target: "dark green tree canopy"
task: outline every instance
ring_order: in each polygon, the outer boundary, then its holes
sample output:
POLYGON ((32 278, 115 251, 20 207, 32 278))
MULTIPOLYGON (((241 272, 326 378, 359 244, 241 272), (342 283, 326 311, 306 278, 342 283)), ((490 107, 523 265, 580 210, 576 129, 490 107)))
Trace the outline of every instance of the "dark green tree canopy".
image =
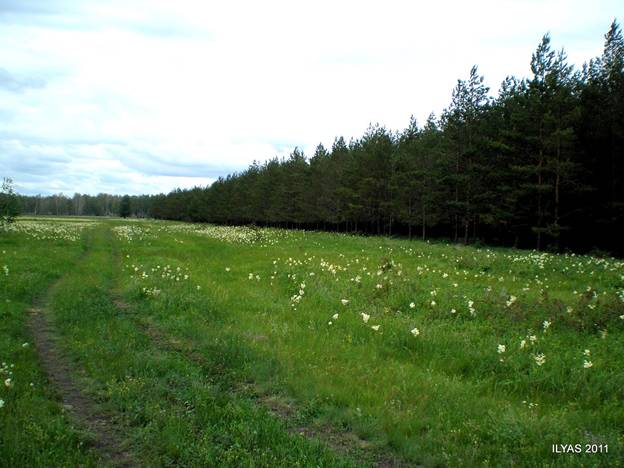
POLYGON ((129 196, 128 195, 124 195, 121 200, 119 211, 119 216, 123 218, 128 218, 131 214, 131 201, 129 196))

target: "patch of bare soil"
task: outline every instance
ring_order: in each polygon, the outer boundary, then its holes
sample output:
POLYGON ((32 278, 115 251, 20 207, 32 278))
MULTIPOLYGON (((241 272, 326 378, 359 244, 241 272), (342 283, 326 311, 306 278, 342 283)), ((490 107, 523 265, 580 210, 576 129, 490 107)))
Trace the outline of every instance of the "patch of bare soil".
POLYGON ((69 361, 61 352, 58 343, 58 334, 53 324, 46 315, 46 310, 36 307, 29 311, 29 326, 38 355, 41 366, 49 380, 58 391, 61 397, 64 409, 77 425, 86 429, 92 434, 94 447, 101 457, 103 462, 110 466, 121 467, 137 466, 128 452, 123 449, 122 439, 110 416, 101 411, 95 401, 83 392, 72 377, 73 371, 69 361))
POLYGON ((126 310, 130 308, 130 305, 117 298, 113 298, 113 303, 116 308, 122 310, 122 311, 126 310))

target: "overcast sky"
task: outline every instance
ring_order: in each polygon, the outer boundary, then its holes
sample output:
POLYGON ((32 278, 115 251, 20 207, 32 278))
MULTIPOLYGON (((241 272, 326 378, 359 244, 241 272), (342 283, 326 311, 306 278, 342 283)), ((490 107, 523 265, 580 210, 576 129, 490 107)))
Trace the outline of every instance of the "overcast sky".
POLYGON ((546 31, 551 33, 554 49, 565 48, 571 63, 578 65, 602 53, 603 37, 614 17, 621 23, 624 11, 621 1, 494 0, 490 1, 266 1, 46 0, 0 0, 0 176, 12 176, 20 193, 158 193, 181 187, 209 184, 219 176, 243 169, 252 161, 287 155, 298 145, 309 156, 320 141, 330 148, 335 136, 358 138, 372 121, 397 131, 406 127, 412 114, 423 124, 430 111, 439 114, 450 101, 451 91, 458 78, 467 78, 471 66, 476 63, 494 95, 505 75, 528 76, 531 54, 546 31))

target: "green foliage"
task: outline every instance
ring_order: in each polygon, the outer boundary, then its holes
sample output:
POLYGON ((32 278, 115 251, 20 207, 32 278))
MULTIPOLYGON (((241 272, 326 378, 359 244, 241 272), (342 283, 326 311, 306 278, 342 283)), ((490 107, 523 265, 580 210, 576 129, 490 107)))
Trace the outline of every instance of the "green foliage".
MULTIPOLYGON (((43 240, 20 234, 10 233, 0 238, 0 401, 0 466, 98 466, 97 456, 90 450, 90 437, 75 427, 64 412, 56 394, 41 369, 31 334, 27 328, 28 312, 33 301, 45 295, 50 284, 73 267, 81 252, 81 242, 58 239, 43 240), (11 378, 10 385, 5 384, 7 378, 11 378)), ((24 221, 18 220, 11 227, 18 225, 24 221)))
POLYGON ((123 218, 128 218, 131 214, 131 201, 129 196, 127 195, 126 195, 122 197, 119 210, 119 216, 123 218))
POLYGON ((12 179, 4 177, 2 181, 0 192, 0 228, 5 228, 10 224, 14 222, 15 218, 19 213, 19 206, 17 197, 14 188, 12 179))

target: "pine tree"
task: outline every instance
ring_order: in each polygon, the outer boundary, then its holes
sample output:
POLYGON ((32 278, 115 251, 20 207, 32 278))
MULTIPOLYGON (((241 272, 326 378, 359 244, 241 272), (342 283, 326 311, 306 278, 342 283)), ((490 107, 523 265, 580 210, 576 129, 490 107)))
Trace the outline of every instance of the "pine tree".
POLYGON ((566 62, 566 54, 561 50, 558 54, 550 48, 550 35, 545 35, 532 57, 531 66, 533 77, 527 82, 523 105, 520 109, 524 114, 519 120, 523 125, 525 158, 515 169, 525 176, 524 186, 526 190, 528 206, 533 206, 535 214, 531 229, 536 237, 536 248, 541 249, 544 244, 544 234, 557 240, 562 229, 561 218, 562 196, 567 188, 573 186, 573 174, 576 168, 573 158, 574 125, 578 115, 578 111, 573 91, 574 87, 572 69, 566 62))
POLYGON ((458 240, 462 228, 464 244, 468 242, 470 226, 477 224, 475 198, 481 189, 480 179, 477 169, 479 159, 483 156, 481 152, 484 144, 483 135, 480 131, 481 118, 489 105, 488 93, 490 89, 483 83, 484 78, 478 75, 477 67, 473 66, 467 81, 459 80, 453 92, 451 105, 443 114, 443 125, 447 147, 446 155, 448 175, 446 180, 453 188, 453 198, 448 204, 453 218, 454 232, 454 241, 458 240))

